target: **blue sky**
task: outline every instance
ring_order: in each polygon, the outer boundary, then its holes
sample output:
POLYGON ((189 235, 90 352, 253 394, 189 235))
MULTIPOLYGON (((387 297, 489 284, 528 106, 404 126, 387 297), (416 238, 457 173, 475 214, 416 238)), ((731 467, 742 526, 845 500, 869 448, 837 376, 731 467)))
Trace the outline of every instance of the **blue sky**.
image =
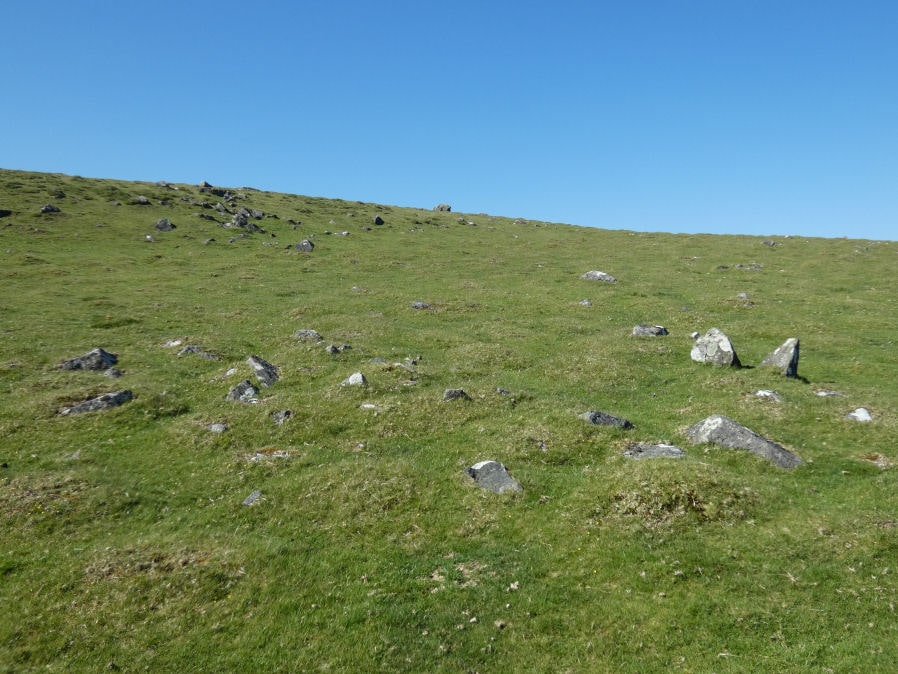
POLYGON ((655 231, 898 239, 898 1, 639 0, 534 2, 358 0, 239 2, 6 0, 1 8, 4 56, 0 65, 0 167, 123 179, 218 184, 426 208, 445 201, 456 210, 617 229, 655 231))

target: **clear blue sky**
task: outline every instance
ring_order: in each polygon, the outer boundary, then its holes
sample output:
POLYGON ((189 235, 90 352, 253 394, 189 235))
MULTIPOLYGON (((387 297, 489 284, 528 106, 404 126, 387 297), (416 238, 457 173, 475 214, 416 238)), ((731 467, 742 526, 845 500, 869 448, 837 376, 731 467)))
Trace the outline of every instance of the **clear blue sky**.
POLYGON ((455 210, 632 230, 898 239, 898 1, 670 0, 565 1, 289 0, 268 1, 5 0, 0 11, 3 57, 0 63, 0 167, 103 177, 215 184, 428 208, 447 201, 455 210))

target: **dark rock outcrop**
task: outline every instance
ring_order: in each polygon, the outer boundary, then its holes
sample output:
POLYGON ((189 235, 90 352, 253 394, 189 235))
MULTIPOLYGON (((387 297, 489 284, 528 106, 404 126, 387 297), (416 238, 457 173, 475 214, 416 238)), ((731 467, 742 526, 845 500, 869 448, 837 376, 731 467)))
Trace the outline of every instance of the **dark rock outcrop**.
POLYGON ((684 458, 685 452, 677 446, 661 443, 656 444, 638 443, 630 446, 623 455, 629 458, 638 459, 665 458, 684 458))
POLYGON ((244 380, 231 389, 225 398, 229 400, 247 403, 257 402, 257 397, 260 391, 248 380, 244 380))
POLYGON ((481 461, 466 469, 466 474, 472 478, 478 486, 498 494, 521 491, 523 489, 519 482, 512 477, 504 465, 496 461, 481 461))
POLYGON ((634 336, 665 336, 669 334, 666 328, 662 326, 641 324, 634 327, 632 334, 634 336))

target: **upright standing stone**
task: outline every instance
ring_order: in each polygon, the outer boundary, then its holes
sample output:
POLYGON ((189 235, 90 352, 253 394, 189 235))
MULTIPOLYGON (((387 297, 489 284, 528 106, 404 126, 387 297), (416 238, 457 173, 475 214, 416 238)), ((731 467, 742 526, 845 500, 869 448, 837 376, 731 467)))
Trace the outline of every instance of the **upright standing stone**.
POLYGON ((794 337, 788 339, 774 351, 765 357, 760 364, 760 366, 777 368, 784 377, 798 377, 797 372, 799 357, 799 339, 794 337))
POLYGON ((711 328, 705 335, 697 337, 690 354, 693 361, 700 362, 708 362, 720 366, 741 367, 741 363, 729 338, 717 328, 711 328))

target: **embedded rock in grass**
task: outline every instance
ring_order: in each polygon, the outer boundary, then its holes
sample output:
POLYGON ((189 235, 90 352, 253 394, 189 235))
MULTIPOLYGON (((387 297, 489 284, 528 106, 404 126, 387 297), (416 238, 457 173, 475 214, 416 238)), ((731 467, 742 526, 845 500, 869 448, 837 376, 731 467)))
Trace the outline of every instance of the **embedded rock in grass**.
POLYGON ((466 469, 466 473, 482 488, 493 492, 499 494, 511 491, 523 491, 522 486, 509 473, 504 465, 495 461, 481 461, 466 469))
POLYGON ((634 427, 631 422, 625 419, 618 417, 599 411, 588 411, 577 416, 582 419, 593 425, 611 426, 623 429, 630 429, 634 427))
POLYGON ((248 380, 244 380, 231 389, 225 398, 229 400, 247 403, 253 403, 258 402, 257 397, 259 393, 258 389, 248 380))
POLYGON ((350 386, 367 386, 368 382, 363 373, 359 372, 355 372, 347 378, 341 382, 341 386, 345 387, 350 386))
POLYGON ((599 281, 609 283, 616 283, 617 279, 613 276, 602 271, 592 270, 586 272, 580 276, 581 279, 593 281, 599 281))
POLYGON ((179 351, 177 355, 180 357, 186 355, 193 354, 205 359, 216 361, 219 360, 217 356, 204 350, 200 345, 187 345, 179 351))
POLYGON ((262 496, 261 490, 255 490, 246 497, 242 503, 242 505, 248 507, 254 505, 262 496))
POLYGON ((731 342, 727 336, 717 328, 711 328, 706 334, 695 339, 690 356, 694 362, 708 362, 720 366, 742 367, 731 342))
POLYGON ((711 443, 730 449, 745 449, 769 461, 780 468, 792 469, 802 463, 801 459, 778 444, 759 435, 753 431, 722 415, 713 415, 686 429, 686 434, 694 444, 711 443))
POLYGON ((295 244, 294 248, 301 252, 310 252, 314 249, 314 245, 309 239, 304 239, 299 243, 295 244))
POLYGON ((0 218, 11 216, 13 212, 11 210, 5 209, 0 209, 0 218))
POLYGON ((443 203, 442 203, 440 204, 439 204, 433 208, 434 211, 443 212, 451 212, 451 206, 447 204, 443 203))
POLYGON ((61 212, 59 208, 54 205, 50 204, 44 204, 40 209, 41 214, 53 213, 57 213, 61 212))
POLYGON ((215 422, 205 427, 210 432, 219 434, 228 431, 228 425, 224 423, 219 422, 215 422))
POLYGON ((755 396, 760 398, 764 398, 772 401, 777 403, 782 402, 782 397, 773 390, 762 389, 755 392, 755 396))
POLYGON ((117 355, 107 352, 101 348, 96 348, 81 356, 73 358, 62 363, 59 367, 64 370, 89 370, 96 371, 107 370, 117 363, 117 355))
POLYGON ((865 408, 861 407, 849 412, 846 416, 846 418, 851 419, 858 422, 865 423, 871 422, 873 418, 870 412, 865 408))
POLYGON ((256 377, 264 387, 268 387, 279 381, 279 376, 277 368, 272 364, 265 360, 255 355, 248 356, 247 362, 252 368, 256 377))
POLYGON ((157 221, 154 226, 158 231, 167 232, 171 231, 177 227, 167 218, 162 218, 157 221))
POLYGON ((433 310, 433 306, 423 301, 414 301, 411 305, 413 309, 418 310, 433 310))
POLYGON ((323 340, 322 336, 315 330, 311 329, 300 329, 295 332, 294 335, 295 338, 301 341, 307 341, 322 342, 323 340))
POLYGON ((445 390, 442 399, 443 401, 462 400, 471 400, 471 398, 463 389, 459 388, 451 388, 445 390))
POLYGON ((665 327, 657 325, 649 325, 641 324, 634 327, 632 334, 634 336, 667 336, 669 333, 665 327))
POLYGON ((677 446, 661 443, 656 444, 638 443, 629 446, 623 455, 630 458, 637 459, 664 458, 681 458, 685 456, 685 452, 677 446))
POLYGON ((788 377, 797 377, 797 370, 799 358, 799 339, 794 337, 788 339, 774 351, 766 356, 759 365, 762 367, 773 367, 778 369, 783 376, 788 377))
POLYGON ((112 378, 120 378, 123 376, 123 372, 116 368, 110 368, 105 370, 103 374, 107 377, 112 378))
POLYGON ((351 350, 352 346, 345 344, 339 346, 333 345, 327 345, 324 350, 331 355, 335 355, 341 353, 346 350, 351 350))
POLYGON ((374 216, 373 219, 373 223, 378 226, 384 225, 385 221, 379 216, 374 216))
POLYGON ((293 415, 292 410, 287 409, 273 412, 269 415, 272 421, 277 425, 282 425, 288 421, 293 415))
POLYGON ((95 398, 83 401, 71 407, 62 409, 59 413, 61 415, 66 415, 101 411, 119 406, 133 399, 133 394, 129 389, 115 392, 104 394, 95 398))

